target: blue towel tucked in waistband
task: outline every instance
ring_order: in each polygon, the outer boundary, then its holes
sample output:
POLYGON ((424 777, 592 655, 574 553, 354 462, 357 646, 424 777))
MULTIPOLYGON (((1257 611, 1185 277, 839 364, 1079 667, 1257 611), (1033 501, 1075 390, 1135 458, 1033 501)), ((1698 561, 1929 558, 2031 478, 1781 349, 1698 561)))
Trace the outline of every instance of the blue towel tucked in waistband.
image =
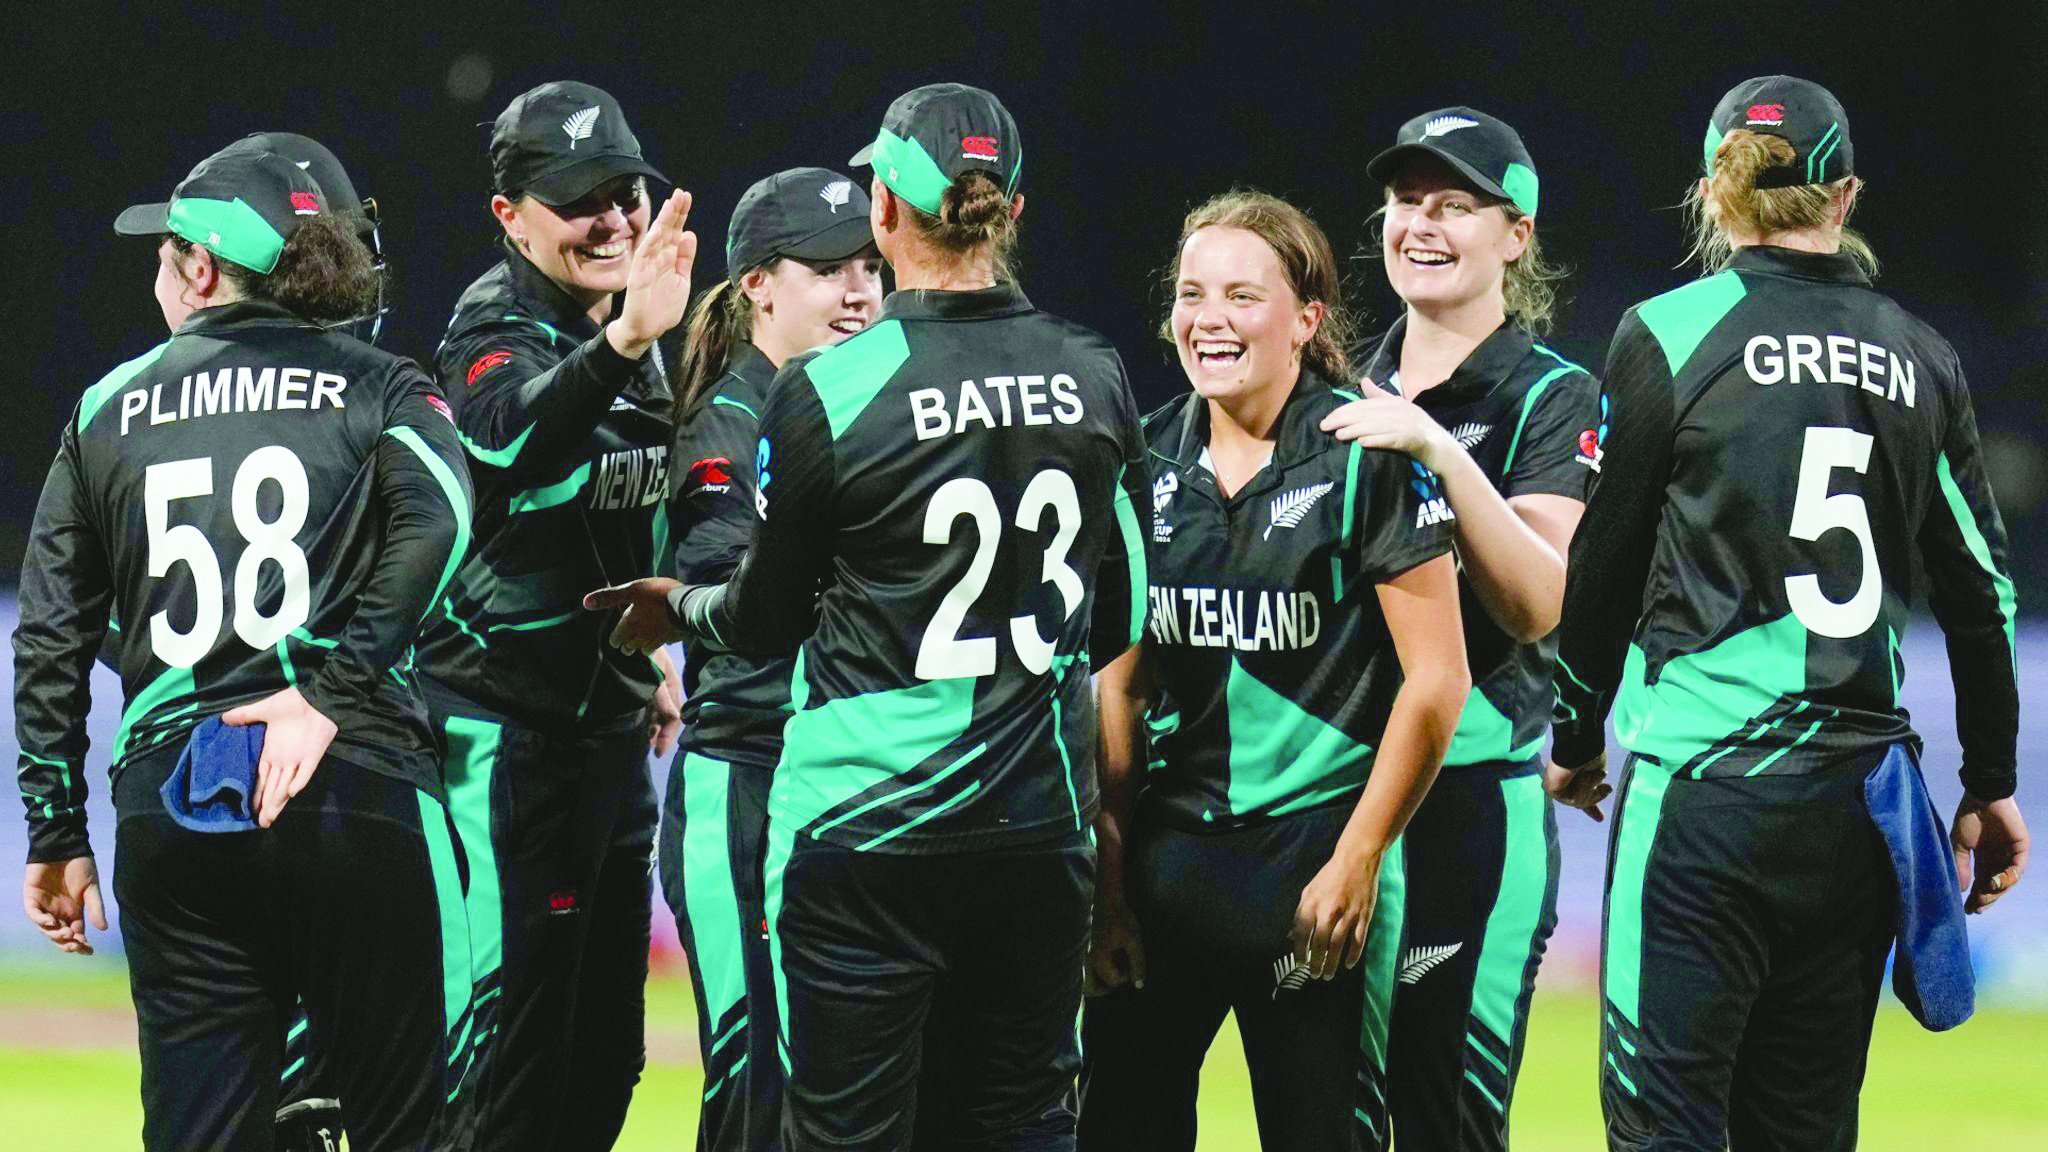
POLYGON ((1867 809, 1886 843, 1899 886, 1893 990, 1920 1023, 1930 1031, 1945 1031, 1969 1019, 1974 1007, 1974 983, 1964 910, 1952 850, 1942 821, 1929 796, 1913 753, 1903 744, 1893 746, 1864 782, 1867 809))
POLYGON ((259 723, 240 727, 227 726, 217 715, 202 722, 194 729, 180 758, 160 792, 166 810, 177 824, 195 832, 214 833, 258 830, 255 816, 257 773, 267 725, 259 723))

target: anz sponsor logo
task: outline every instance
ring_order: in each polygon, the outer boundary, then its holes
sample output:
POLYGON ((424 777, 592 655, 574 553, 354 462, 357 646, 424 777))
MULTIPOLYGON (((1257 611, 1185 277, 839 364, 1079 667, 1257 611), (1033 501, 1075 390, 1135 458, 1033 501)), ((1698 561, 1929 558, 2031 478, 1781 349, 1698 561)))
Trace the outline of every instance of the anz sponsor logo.
POLYGON ((668 484, 667 446, 656 446, 608 453, 598 458, 591 487, 590 508, 598 511, 633 509, 660 503, 666 497, 668 484))
POLYGON ((1418 462, 1410 461, 1414 475, 1409 482, 1419 497, 1415 526, 1417 530, 1455 520, 1456 515, 1442 494, 1440 482, 1435 474, 1418 462))
POLYGON ((1151 612, 1150 626, 1155 643, 1203 647, 1229 648, 1246 652, 1300 650, 1313 647, 1321 636, 1321 605, 1314 592, 1231 589, 1198 586, 1176 587, 1153 585, 1148 590, 1151 612))

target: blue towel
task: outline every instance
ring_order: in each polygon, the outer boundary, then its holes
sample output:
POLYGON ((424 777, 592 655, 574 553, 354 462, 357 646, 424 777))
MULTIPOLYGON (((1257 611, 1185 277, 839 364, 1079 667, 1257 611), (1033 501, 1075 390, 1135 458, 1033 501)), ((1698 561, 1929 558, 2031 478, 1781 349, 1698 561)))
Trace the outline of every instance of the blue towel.
POLYGON ((1953 855, 1942 821, 1927 792, 1914 755, 1905 744, 1894 745, 1865 779, 1865 803, 1888 848, 1899 886, 1893 983, 1895 994, 1927 1030, 1939 1032, 1968 1020, 1974 1008, 1974 980, 1963 905, 1953 855))
POLYGON ((259 723, 241 727, 226 726, 217 715, 200 723, 193 731, 180 758, 160 792, 166 810, 177 824, 195 832, 216 833, 258 830, 255 814, 257 772, 267 725, 259 723))

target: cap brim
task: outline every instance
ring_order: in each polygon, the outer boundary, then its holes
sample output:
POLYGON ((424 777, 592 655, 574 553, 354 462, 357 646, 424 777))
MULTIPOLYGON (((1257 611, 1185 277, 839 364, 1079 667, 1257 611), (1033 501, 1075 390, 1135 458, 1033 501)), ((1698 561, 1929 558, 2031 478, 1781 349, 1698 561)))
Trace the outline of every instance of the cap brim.
POLYGON ((521 191, 550 206, 558 206, 573 203, 608 181, 627 175, 645 176, 666 184, 671 183, 666 176, 643 160, 626 155, 613 154, 596 156, 536 178, 521 191))
POLYGON ((1512 197, 1499 181, 1482 173, 1465 160, 1426 142, 1414 142, 1394 146, 1375 156, 1366 167, 1367 176, 1383 185, 1389 182, 1402 163, 1416 155, 1427 154, 1449 165, 1474 186, 1489 195, 1512 201, 1512 197))
POLYGON ((848 161, 848 165, 856 167, 871 166, 875 145, 873 141, 855 153, 848 161))
POLYGON ((170 230, 168 223, 169 203, 138 204, 127 208, 118 215, 113 227, 117 234, 133 236, 151 236, 168 234, 170 230))
POLYGON ((814 235, 784 248, 779 254, 806 260, 843 260, 876 245, 867 215, 863 214, 839 221, 814 235))

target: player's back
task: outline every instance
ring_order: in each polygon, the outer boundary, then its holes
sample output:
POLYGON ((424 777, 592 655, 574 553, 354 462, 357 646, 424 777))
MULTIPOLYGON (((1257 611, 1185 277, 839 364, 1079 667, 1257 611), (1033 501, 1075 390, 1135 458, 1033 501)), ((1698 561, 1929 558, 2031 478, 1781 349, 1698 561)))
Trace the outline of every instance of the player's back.
MULTIPOLYGON (((797 714, 788 726, 784 767, 804 784, 778 788, 782 817, 847 846, 921 852, 1070 833, 1087 825, 1094 807, 1093 730, 1087 661, 1119 655, 1134 637, 1133 603, 1142 605, 1142 548, 1128 492, 1146 487, 1134 401, 1115 351, 1095 333, 1033 309, 1022 293, 1007 285, 976 292, 897 293, 872 328, 785 371, 777 388, 809 382, 826 410, 836 487, 831 517, 833 567, 797 679, 797 714), (1114 575, 1115 588, 1097 606, 1097 566, 1114 575), (1112 651, 1091 653, 1091 618, 1112 651)), ((773 502, 774 449, 761 467, 763 492, 773 502)))
MULTIPOLYGON (((165 742, 205 717, 314 677, 357 612, 385 533, 373 456, 386 438, 420 457, 467 519, 451 429, 431 427, 446 411, 417 367, 351 338, 308 323, 274 305, 249 300, 201 312, 168 342, 109 373, 81 402, 75 421, 79 480, 107 551, 126 705, 113 759, 165 742)), ((377 687, 343 718, 333 756, 424 780, 432 774, 431 737, 403 668, 378 669, 377 687)))
POLYGON ((1957 357, 1940 335, 1871 288, 1848 256, 1749 247, 1729 269, 1647 302, 1623 319, 1609 373, 1669 381, 1672 429, 1667 485, 1653 564, 1615 720, 1623 743, 1701 775, 1808 772, 1836 762, 1842 753, 1909 734, 1898 700, 1899 639, 1907 624, 1913 553, 1932 517, 1951 515, 1949 453, 1976 451, 1957 357))

